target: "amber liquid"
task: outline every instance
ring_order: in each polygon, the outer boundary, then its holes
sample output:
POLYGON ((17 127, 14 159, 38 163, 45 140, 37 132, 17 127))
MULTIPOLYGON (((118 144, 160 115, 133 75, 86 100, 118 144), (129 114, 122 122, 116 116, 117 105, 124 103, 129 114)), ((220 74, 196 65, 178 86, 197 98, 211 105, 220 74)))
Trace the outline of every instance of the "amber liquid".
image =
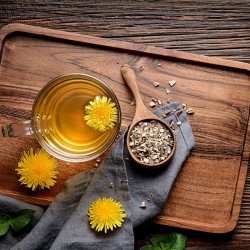
POLYGON ((38 98, 34 111, 34 116, 36 119, 39 132, 43 140, 56 150, 60 154, 69 157, 76 157, 83 156, 92 158, 104 149, 110 145, 107 144, 117 136, 118 124, 115 127, 104 132, 99 132, 87 126, 84 120, 85 110, 84 111, 85 106, 97 96, 109 96, 108 91, 99 86, 99 85, 87 80, 77 79, 72 80, 67 80, 61 83, 51 87, 43 93, 38 98))

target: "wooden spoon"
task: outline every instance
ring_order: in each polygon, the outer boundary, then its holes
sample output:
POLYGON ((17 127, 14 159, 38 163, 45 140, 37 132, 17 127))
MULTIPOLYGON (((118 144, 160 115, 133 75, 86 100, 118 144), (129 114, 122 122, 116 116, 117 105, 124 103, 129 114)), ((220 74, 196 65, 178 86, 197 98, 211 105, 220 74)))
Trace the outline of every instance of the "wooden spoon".
POLYGON ((134 95, 136 103, 136 108, 135 115, 129 129, 127 136, 127 144, 129 152, 134 161, 138 163, 140 166, 148 168, 157 168, 167 164, 172 158, 174 154, 176 146, 176 140, 175 135, 170 127, 161 119, 150 111, 144 104, 141 98, 139 88, 137 82, 136 76, 133 70, 128 64, 124 64, 121 68, 121 73, 125 81, 134 95), (173 144, 171 147, 171 153, 163 160, 157 163, 153 162, 154 163, 147 163, 142 160, 138 159, 132 151, 132 149, 130 145, 131 141, 130 137, 133 129, 140 123, 143 122, 148 122, 152 121, 153 120, 161 124, 168 131, 171 136, 173 140, 173 144))

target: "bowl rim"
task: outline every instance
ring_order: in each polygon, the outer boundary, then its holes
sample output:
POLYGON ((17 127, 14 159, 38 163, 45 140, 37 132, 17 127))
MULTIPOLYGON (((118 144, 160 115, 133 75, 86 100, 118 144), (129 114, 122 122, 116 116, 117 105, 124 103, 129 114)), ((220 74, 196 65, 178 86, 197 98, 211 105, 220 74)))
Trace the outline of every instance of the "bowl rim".
POLYGON ((84 162, 92 160, 97 158, 109 149, 115 141, 119 134, 120 129, 121 125, 122 116, 120 104, 118 99, 115 93, 105 82, 98 78, 94 76, 88 74, 80 73, 67 73, 69 74, 64 74, 51 79, 48 83, 43 86, 36 96, 32 106, 32 113, 31 126, 34 134, 37 140, 42 147, 50 154, 58 159, 69 162, 84 162), (118 118, 116 127, 117 127, 114 135, 110 141, 102 149, 97 152, 99 153, 90 154, 86 156, 82 155, 75 155, 67 153, 63 154, 63 151, 55 148, 48 143, 44 139, 40 138, 43 137, 37 133, 36 128, 34 123, 35 115, 35 108, 38 101, 43 95, 46 90, 54 84, 55 85, 62 83, 64 81, 71 80, 74 79, 88 80, 94 83, 99 85, 108 92, 109 96, 115 103, 117 108, 118 114, 117 113, 118 118))

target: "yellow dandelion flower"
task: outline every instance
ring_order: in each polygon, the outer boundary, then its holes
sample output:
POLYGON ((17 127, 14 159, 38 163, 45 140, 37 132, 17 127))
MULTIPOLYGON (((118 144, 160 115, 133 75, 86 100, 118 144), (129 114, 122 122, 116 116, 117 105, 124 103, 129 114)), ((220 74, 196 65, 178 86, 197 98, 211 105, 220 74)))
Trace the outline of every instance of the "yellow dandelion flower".
POLYGON ((85 108, 86 115, 84 117, 84 121, 85 119, 87 125, 91 127, 95 130, 97 130, 101 132, 105 132, 106 130, 114 127, 118 119, 118 112, 115 103, 111 101, 111 99, 105 96, 101 97, 97 95, 94 100, 89 102, 89 103, 85 108))
POLYGON ((24 152, 19 162, 18 161, 18 166, 16 170, 20 177, 19 181, 20 181, 22 185, 26 185, 26 187, 30 188, 34 191, 39 187, 40 189, 49 188, 55 185, 57 176, 59 172, 57 170, 57 163, 56 159, 49 155, 44 149, 38 150, 35 153, 32 147, 28 152, 24 152))
POLYGON ((90 222, 91 228, 94 229, 99 232, 104 230, 106 234, 108 229, 112 230, 117 227, 121 227, 125 217, 126 217, 125 211, 123 208, 121 203, 112 199, 113 198, 98 198, 97 200, 91 203, 88 214, 90 222))

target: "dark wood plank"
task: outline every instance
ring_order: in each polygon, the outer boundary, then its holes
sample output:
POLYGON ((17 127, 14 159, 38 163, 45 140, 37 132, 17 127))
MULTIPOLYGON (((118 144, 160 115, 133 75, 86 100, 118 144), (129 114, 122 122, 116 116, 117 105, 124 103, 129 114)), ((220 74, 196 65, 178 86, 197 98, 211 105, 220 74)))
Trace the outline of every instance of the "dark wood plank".
POLYGON ((179 50, 193 52, 213 56, 217 56, 244 61, 249 61, 249 19, 250 5, 248 0, 225 1, 184 1, 162 1, 156 5, 154 1, 139 1, 135 2, 131 1, 111 1, 110 3, 101 1, 64 1, 63 3, 56 1, 34 1, 25 0, 21 2, 0 0, 1 7, 0 20, 2 25, 12 22, 21 22, 64 30, 80 32, 86 34, 154 45, 179 50))

